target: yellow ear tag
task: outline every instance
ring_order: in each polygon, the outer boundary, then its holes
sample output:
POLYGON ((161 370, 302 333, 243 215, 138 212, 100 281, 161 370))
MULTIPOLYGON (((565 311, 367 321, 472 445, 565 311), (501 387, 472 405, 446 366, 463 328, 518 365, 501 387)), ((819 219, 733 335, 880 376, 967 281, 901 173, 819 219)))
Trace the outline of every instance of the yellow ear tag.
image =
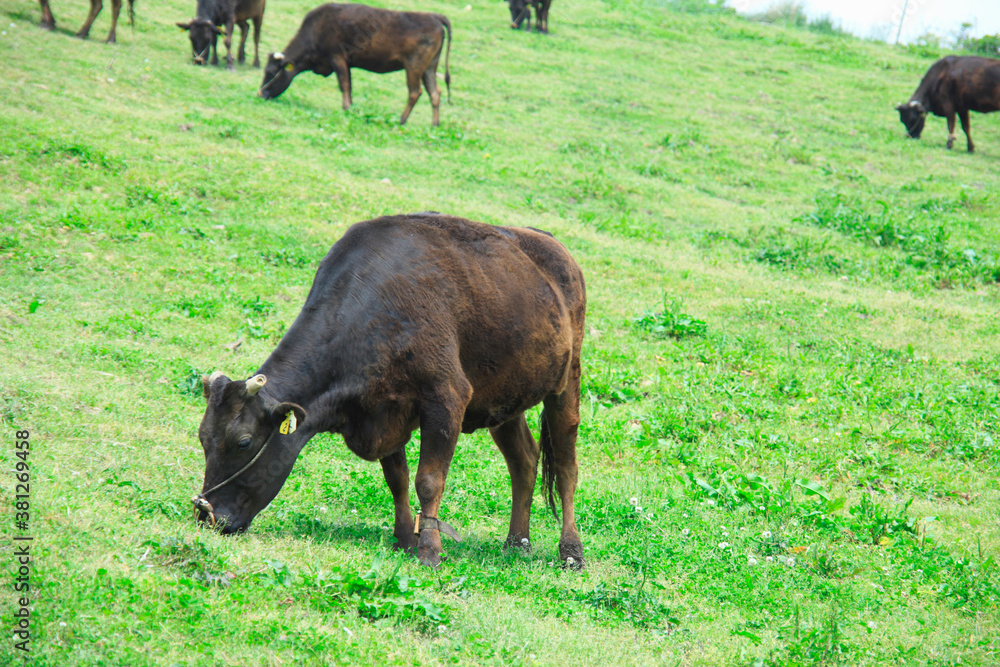
POLYGON ((278 431, 282 434, 287 434, 294 433, 297 428, 297 420, 294 411, 289 411, 286 415, 285 419, 281 424, 278 431))
POLYGON ((294 69, 294 64, 292 63, 288 63, 284 68, 285 70, 290 72, 291 71, 294 69))

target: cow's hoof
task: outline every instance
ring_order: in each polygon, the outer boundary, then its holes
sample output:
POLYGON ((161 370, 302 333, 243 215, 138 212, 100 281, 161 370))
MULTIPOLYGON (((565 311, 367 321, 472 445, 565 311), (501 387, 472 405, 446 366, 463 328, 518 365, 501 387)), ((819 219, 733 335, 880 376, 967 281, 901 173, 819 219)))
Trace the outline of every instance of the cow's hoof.
POLYGON ((105 41, 106 44, 115 44, 117 39, 113 36, 109 36, 105 41))
POLYGON ((586 564, 582 552, 582 545, 578 543, 559 544, 559 555, 565 568, 575 570, 582 570, 586 564))
POLYGON ((89 36, 89 31, 83 32, 85 31, 77 32, 74 36, 80 39, 87 39, 89 36))
POLYGON ((442 561, 440 553, 429 553, 423 552, 419 554, 419 559, 422 565, 428 566, 433 569, 438 569, 442 561))
POLYGON ((44 22, 44 21, 40 24, 40 28, 47 31, 55 31, 55 25, 54 21, 50 22, 44 22))
POLYGON ((252 64, 252 67, 258 69, 260 69, 260 64, 258 59, 255 59, 252 64))
POLYGON ((504 544, 505 548, 510 549, 517 549, 526 554, 531 554, 531 544, 529 538, 525 537, 524 538, 516 536, 508 536, 504 544))

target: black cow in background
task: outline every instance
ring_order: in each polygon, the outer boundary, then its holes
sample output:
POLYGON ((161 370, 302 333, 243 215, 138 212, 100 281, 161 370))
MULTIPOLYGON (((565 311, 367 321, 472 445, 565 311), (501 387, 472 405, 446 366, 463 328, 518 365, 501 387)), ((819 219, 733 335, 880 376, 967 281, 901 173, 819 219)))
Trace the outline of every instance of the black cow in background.
POLYGON ((399 121, 404 124, 420 95, 422 81, 432 102, 434 127, 439 125, 440 94, 436 77, 436 70, 447 32, 448 45, 445 68, 445 82, 450 95, 450 75, 448 63, 451 40, 451 26, 447 17, 439 14, 391 11, 357 4, 330 4, 312 10, 305 17, 298 32, 283 50, 270 55, 258 95, 266 99, 276 98, 287 88, 298 73, 308 71, 327 77, 336 72, 342 95, 343 110, 351 106, 351 68, 356 67, 378 73, 387 73, 405 69, 410 98, 399 121))
POLYGON ((524 23, 529 31, 531 28, 531 7, 534 7, 536 18, 536 31, 548 33, 548 16, 551 0, 508 0, 509 7, 511 15, 511 29, 519 29, 524 23))
POLYGON ((967 152, 974 152, 974 144, 970 132, 969 110, 984 113, 1000 110, 1000 60, 969 56, 948 56, 936 62, 927 72, 909 102, 895 106, 911 138, 920 138, 928 112, 947 118, 948 133, 947 148, 952 149, 955 138, 955 117, 957 113, 967 140, 967 152))
POLYGON ((224 44, 227 51, 227 69, 234 69, 231 47, 234 24, 239 25, 241 32, 241 39, 238 51, 239 64, 245 63, 245 46, 249 29, 247 21, 253 21, 255 55, 252 63, 253 67, 260 67, 258 49, 259 51, 260 31, 266 4, 265 0, 198 0, 197 14, 195 19, 187 23, 176 23, 179 28, 189 31, 194 65, 205 65, 211 50, 211 64, 218 65, 217 38, 220 34, 224 35, 224 44))
MULTIPOLYGON (((80 30, 76 33, 77 37, 84 39, 88 37, 91 26, 103 7, 102 0, 90 0, 91 8, 88 16, 80 30)), ((55 30, 55 21, 49 6, 49 0, 40 0, 42 16, 40 27, 47 30, 55 30)), ((105 43, 116 43, 116 28, 119 15, 122 4, 121 0, 112 0, 112 22, 110 31, 105 43)), ((134 19, 133 0, 128 0, 129 19, 130 25, 134 25, 134 19)))

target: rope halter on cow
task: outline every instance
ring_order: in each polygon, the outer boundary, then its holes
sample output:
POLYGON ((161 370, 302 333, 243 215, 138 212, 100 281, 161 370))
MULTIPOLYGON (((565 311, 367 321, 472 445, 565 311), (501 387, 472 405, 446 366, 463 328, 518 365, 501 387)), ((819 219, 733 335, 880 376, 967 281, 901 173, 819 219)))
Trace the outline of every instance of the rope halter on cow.
POLYGON ((418 512, 415 518, 414 525, 414 535, 418 535, 425 530, 437 530, 441 533, 450 537, 458 542, 462 542, 462 539, 456 530, 449 524, 435 517, 424 517, 421 512, 418 512))

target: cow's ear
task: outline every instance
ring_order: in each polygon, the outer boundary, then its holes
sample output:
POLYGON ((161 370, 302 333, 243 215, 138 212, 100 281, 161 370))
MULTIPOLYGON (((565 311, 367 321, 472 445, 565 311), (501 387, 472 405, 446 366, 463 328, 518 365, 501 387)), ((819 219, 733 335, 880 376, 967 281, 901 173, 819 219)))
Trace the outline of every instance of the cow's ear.
POLYGON ((226 384, 230 380, 220 371, 215 371, 209 376, 202 376, 203 394, 207 401, 210 397, 212 392, 212 387, 216 380, 223 378, 226 384))
POLYGON ((900 103, 893 107, 896 109, 894 110, 900 111, 904 109, 906 104, 900 103))
POLYGON ((279 427, 279 432, 283 434, 289 434, 294 432, 306 419, 306 411, 298 404, 287 402, 282 402, 271 408, 271 422, 279 427))
POLYGON ((190 30, 190 23, 185 23, 177 22, 176 25, 183 30, 190 30))

